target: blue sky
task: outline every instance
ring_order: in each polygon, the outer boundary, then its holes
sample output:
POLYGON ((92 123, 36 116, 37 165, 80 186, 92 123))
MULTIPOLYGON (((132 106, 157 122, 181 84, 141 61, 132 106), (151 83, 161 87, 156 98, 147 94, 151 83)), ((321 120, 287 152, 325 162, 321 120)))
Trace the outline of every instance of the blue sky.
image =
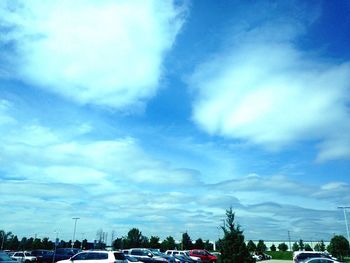
POLYGON ((73 231, 73 217, 79 217, 77 235, 93 240, 98 229, 123 237, 131 227, 138 227, 146 236, 157 235, 163 239, 171 234, 177 240, 186 229, 191 237, 215 240, 226 209, 232 207, 247 239, 285 240, 290 230, 292 239, 329 239, 334 233, 346 235, 343 214, 336 206, 350 205, 350 116, 349 112, 350 64, 350 5, 348 1, 155 1, 2 1, 0 7, 0 158, 1 228, 21 236, 55 237, 57 231, 61 239, 70 239, 73 231))

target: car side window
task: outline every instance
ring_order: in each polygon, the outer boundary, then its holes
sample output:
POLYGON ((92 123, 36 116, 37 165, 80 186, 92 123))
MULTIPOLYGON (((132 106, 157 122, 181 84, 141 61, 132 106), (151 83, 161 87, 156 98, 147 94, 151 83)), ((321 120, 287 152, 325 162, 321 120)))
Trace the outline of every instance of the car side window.
POLYGON ((81 253, 79 254, 78 254, 72 257, 72 260, 87 260, 88 256, 89 253, 81 253))
POLYGON ((134 255, 142 255, 142 251, 138 250, 134 249, 136 250, 131 250, 131 253, 129 254, 134 255))
POLYGON ((108 259, 108 254, 106 253, 92 253, 95 254, 94 257, 94 259, 100 259, 98 260, 103 259, 108 259))

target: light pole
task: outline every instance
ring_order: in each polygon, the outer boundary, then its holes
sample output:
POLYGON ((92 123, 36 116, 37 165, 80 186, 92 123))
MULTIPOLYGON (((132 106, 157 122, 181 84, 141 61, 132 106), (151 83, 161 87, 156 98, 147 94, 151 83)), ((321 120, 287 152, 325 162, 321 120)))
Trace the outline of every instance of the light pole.
POLYGON ((349 230, 347 220, 346 209, 349 208, 350 208, 350 206, 338 206, 339 209, 343 209, 345 222, 347 234, 347 238, 350 243, 350 241, 349 230))
POLYGON ((5 231, 2 232, 2 237, 1 250, 3 250, 3 248, 5 237, 5 231))
POLYGON ((73 249, 74 245, 75 240, 74 242, 75 238, 76 228, 77 220, 81 218, 75 217, 71 219, 75 220, 74 229, 73 233, 72 246, 73 249))

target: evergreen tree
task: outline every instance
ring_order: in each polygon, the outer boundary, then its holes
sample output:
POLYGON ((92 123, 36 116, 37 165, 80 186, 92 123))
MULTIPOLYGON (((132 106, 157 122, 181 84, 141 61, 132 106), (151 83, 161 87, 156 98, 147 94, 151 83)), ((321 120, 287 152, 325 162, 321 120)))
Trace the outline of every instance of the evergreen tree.
POLYGON ((182 250, 188 250, 192 249, 192 241, 190 237, 187 232, 186 232, 182 234, 182 250))
POLYGON ((320 245, 320 251, 323 251, 321 252, 325 251, 325 245, 323 240, 321 240, 320 245))
POLYGON ((168 236, 161 244, 161 249, 164 251, 168 250, 172 250, 176 248, 176 244, 174 238, 172 236, 168 236))
POLYGON ((300 238, 299 242, 298 246, 299 244, 299 250, 304 250, 305 248, 302 238, 301 240, 300 238))
POLYGON ((305 244, 304 249, 306 251, 313 251, 313 250, 309 244, 305 244))
POLYGON ((241 230, 239 225, 235 226, 234 220, 235 216, 231 208, 226 211, 226 217, 225 225, 221 227, 224 233, 224 237, 220 241, 220 247, 221 257, 222 263, 247 263, 254 262, 254 260, 251 256, 245 244, 244 239, 243 231, 241 230))
POLYGON ((270 248, 271 251, 276 251, 277 250, 275 245, 273 243, 270 248))
POLYGON ((141 247, 142 244, 144 240, 144 238, 141 231, 140 232, 137 228, 133 228, 128 232, 127 237, 127 247, 130 248, 141 247))
POLYGON ((264 252, 268 249, 267 248, 263 240, 259 240, 258 244, 257 245, 257 251, 260 252, 264 252))
POLYGON ((279 251, 280 251, 284 252, 288 250, 288 245, 284 243, 280 243, 278 246, 279 251))
POLYGON ((251 240, 249 240, 249 242, 247 244, 247 248, 249 252, 255 252, 257 247, 256 247, 255 243, 251 240))
POLYGON ((202 239, 200 238, 199 238, 195 241, 194 248, 197 249, 204 249, 204 243, 202 239))
POLYGON ((157 236, 151 236, 149 241, 150 247, 151 248, 156 248, 156 249, 160 248, 160 242, 159 244, 160 238, 157 236))
POLYGON ((299 251, 300 248, 297 242, 294 242, 292 246, 292 250, 295 251, 299 251))

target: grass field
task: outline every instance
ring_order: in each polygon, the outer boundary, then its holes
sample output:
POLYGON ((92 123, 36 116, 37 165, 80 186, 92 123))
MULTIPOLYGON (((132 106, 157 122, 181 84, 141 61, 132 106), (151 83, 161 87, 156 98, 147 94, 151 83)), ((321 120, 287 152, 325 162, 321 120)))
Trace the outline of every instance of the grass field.
POLYGON ((289 251, 281 252, 283 251, 269 251, 265 252, 266 254, 271 255, 273 259, 288 260, 292 260, 293 258, 293 252, 289 251))

